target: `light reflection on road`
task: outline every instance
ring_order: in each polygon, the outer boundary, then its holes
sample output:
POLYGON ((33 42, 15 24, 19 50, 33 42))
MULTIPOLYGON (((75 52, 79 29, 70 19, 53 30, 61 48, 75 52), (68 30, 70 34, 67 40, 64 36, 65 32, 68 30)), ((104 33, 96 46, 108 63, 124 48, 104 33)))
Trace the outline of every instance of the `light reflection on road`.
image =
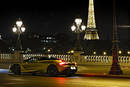
POLYGON ((0 73, 8 73, 10 71, 7 69, 0 69, 0 73))
POLYGON ((59 77, 54 79, 59 83, 62 84, 66 83, 67 79, 68 78, 59 77))
MULTIPOLYGON (((34 76, 26 74, 24 75, 15 75, 11 74, 11 75, 4 74, 0 74, 0 79, 3 79, 1 80, 0 81, 0 87, 28 87, 130 87, 130 79, 117 78, 113 78, 97 77, 82 77, 78 76, 68 77, 62 76, 52 77, 48 77, 43 75, 43 76, 40 75, 34 76)), ((3 73, 9 71, 6 69, 0 69, 0 73, 3 72, 3 73)))

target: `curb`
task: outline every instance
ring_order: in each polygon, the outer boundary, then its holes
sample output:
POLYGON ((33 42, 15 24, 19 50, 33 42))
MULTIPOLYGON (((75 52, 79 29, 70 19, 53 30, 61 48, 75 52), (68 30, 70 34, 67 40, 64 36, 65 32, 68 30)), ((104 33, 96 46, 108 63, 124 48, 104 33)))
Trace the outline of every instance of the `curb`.
POLYGON ((84 73, 86 74, 82 73, 84 74, 75 74, 82 77, 98 77, 111 78, 125 78, 130 79, 130 74, 129 76, 127 75, 115 75, 103 74, 94 74, 84 73))

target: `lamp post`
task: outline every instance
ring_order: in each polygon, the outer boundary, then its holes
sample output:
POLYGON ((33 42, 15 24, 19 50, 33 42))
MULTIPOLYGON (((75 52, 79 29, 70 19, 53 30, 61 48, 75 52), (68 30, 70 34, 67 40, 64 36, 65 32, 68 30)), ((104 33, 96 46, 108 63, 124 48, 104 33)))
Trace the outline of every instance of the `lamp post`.
POLYGON ((16 33, 18 35, 17 39, 16 50, 22 50, 22 48, 20 36, 24 31, 25 33, 25 28, 21 19, 19 18, 18 22, 17 20, 16 23, 12 29, 14 33, 16 33))
POLYGON ((82 48, 80 42, 80 33, 84 31, 86 28, 86 26, 82 24, 82 19, 80 18, 76 18, 74 24, 71 26, 71 30, 75 33, 77 34, 77 39, 76 46, 75 50, 78 51, 82 51, 82 48))
POLYGON ((118 62, 118 48, 119 50, 118 43, 119 43, 117 34, 117 30, 116 17, 116 11, 115 13, 116 9, 116 5, 115 7, 116 2, 115 1, 117 0, 113 0, 113 42, 112 53, 113 59, 111 69, 109 73, 110 74, 114 75, 118 75, 123 74, 122 69, 121 71, 120 64, 118 62))
POLYGON ((16 23, 12 29, 12 31, 18 35, 17 39, 16 48, 14 55, 16 59, 19 59, 17 60, 21 63, 23 59, 22 58, 20 55, 21 49, 22 51, 22 46, 20 36, 24 31, 25 33, 25 28, 21 19, 19 18, 16 22, 16 23))

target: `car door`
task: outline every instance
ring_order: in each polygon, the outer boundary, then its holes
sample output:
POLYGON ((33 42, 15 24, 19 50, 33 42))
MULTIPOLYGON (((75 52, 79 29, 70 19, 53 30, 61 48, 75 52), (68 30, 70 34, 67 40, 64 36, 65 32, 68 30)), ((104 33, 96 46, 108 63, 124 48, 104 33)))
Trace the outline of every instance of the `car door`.
POLYGON ((38 58, 36 57, 32 59, 30 65, 32 71, 39 71, 40 70, 40 66, 41 66, 39 62, 38 63, 38 58))
POLYGON ((23 67, 25 72, 30 72, 35 71, 35 60, 36 62, 35 58, 31 58, 27 61, 24 61, 23 65, 22 63, 22 67, 23 67))
POLYGON ((31 59, 27 59, 26 61, 25 59, 21 65, 22 67, 22 72, 28 72, 30 71, 27 71, 31 69, 30 65, 31 61, 31 59))

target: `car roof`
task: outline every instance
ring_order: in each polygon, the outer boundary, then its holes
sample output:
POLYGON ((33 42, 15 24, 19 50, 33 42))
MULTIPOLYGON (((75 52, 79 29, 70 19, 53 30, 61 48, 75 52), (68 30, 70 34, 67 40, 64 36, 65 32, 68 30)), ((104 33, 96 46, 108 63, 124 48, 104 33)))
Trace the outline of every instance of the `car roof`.
POLYGON ((25 60, 29 60, 34 59, 41 60, 60 60, 58 58, 52 57, 44 57, 34 56, 36 57, 32 57, 28 59, 25 60))
POLYGON ((42 60, 58 60, 58 58, 52 57, 40 57, 37 59, 42 60))

